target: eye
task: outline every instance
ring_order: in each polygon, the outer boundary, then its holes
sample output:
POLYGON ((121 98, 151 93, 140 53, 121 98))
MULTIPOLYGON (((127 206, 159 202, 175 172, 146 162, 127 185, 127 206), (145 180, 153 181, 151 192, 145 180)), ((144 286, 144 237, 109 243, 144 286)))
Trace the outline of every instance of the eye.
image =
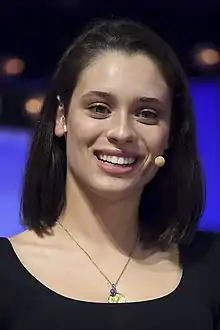
POLYGON ((99 118, 104 118, 108 117, 109 113, 110 115, 110 111, 109 109, 106 105, 100 104, 94 104, 90 106, 88 107, 90 108, 88 108, 90 112, 92 117, 99 118))
POLYGON ((147 124, 156 124, 158 120, 158 115, 156 111, 148 109, 144 109, 134 115, 138 118, 139 122, 140 121, 147 124))

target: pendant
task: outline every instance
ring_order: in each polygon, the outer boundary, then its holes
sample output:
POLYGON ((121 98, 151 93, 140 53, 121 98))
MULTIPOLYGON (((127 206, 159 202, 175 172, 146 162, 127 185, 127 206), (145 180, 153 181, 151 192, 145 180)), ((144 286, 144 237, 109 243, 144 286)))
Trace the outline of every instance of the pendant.
POLYGON ((112 287, 110 291, 110 293, 108 297, 108 303, 124 303, 126 302, 126 298, 121 294, 117 292, 116 288, 113 284, 112 287))
POLYGON ((113 296, 111 295, 108 296, 108 303, 126 303, 126 299, 122 294, 118 293, 113 296))

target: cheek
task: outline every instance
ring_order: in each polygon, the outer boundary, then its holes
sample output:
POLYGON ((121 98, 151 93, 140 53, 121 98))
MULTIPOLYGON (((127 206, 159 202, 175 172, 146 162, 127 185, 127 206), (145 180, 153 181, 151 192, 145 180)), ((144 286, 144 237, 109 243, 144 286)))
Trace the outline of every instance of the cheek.
POLYGON ((144 130, 142 130, 142 139, 151 153, 155 154, 161 154, 165 151, 164 150, 168 148, 169 132, 169 127, 167 126, 149 126, 144 130))
POLYGON ((67 140, 69 144, 69 145, 73 145, 77 148, 84 146, 88 147, 89 146, 93 144, 101 133, 101 126, 98 120, 91 119, 86 116, 73 116, 69 118, 68 125, 68 131, 67 140))

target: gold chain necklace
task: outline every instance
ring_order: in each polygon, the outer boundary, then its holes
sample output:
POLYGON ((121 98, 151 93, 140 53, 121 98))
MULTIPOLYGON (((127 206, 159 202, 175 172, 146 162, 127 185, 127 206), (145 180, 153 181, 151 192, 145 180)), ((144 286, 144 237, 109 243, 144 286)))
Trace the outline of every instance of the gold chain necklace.
POLYGON ((93 260, 91 256, 89 254, 77 241, 67 229, 58 221, 57 222, 69 236, 72 240, 85 254, 104 278, 105 278, 110 285, 111 286, 108 297, 107 298, 108 303, 124 303, 127 301, 126 300, 125 296, 117 291, 117 286, 129 263, 131 259, 135 249, 138 241, 139 235, 138 236, 136 241, 129 255, 128 259, 119 276, 116 282, 114 283, 112 283, 99 267, 93 260))

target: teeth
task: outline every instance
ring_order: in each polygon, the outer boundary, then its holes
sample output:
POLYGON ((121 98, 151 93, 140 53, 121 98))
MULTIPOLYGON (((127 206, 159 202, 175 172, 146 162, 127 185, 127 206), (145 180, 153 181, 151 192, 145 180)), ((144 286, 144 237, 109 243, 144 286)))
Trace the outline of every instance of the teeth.
POLYGON ((135 162, 136 158, 132 157, 122 157, 112 156, 100 154, 100 155, 97 157, 103 161, 106 161, 113 164, 120 165, 124 165, 133 164, 135 162))

